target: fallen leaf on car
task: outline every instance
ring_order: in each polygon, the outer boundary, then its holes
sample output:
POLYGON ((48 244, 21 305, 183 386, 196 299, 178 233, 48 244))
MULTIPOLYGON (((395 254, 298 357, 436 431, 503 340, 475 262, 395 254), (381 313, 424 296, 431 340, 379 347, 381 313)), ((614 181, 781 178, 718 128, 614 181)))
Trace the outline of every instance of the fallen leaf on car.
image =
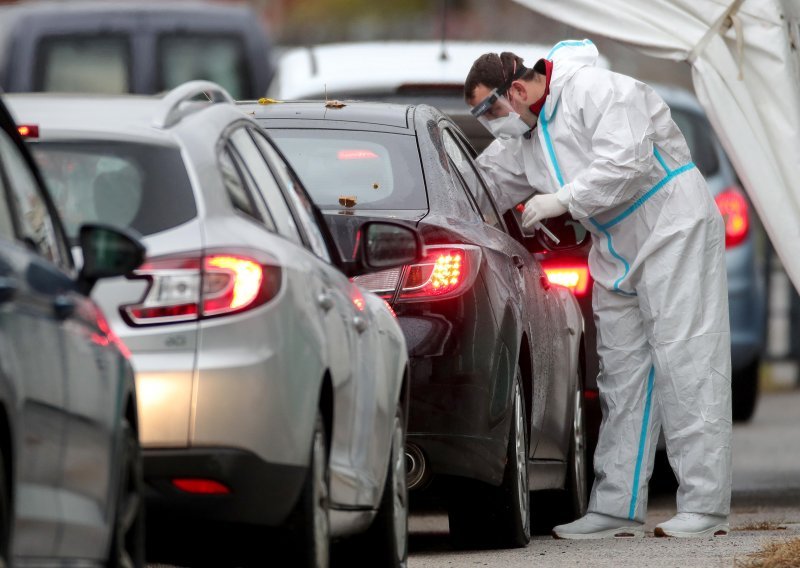
POLYGON ((281 101, 275 99, 269 98, 263 98, 263 97, 258 99, 258 104, 262 105, 266 105, 271 104, 280 103, 281 101))
POLYGON ((338 100, 328 100, 324 105, 328 108, 341 108, 346 106, 346 104, 338 100))
POLYGON ((357 203, 357 196, 340 196, 338 201, 341 206, 350 208, 354 207, 357 203))

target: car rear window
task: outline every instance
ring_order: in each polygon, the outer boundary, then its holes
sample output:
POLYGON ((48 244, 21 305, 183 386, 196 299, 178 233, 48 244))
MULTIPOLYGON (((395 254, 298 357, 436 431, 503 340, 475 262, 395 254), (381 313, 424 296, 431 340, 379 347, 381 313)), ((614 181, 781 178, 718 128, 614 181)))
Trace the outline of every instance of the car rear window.
POLYGON ((710 124, 705 117, 693 112, 688 112, 672 107, 671 111, 672 117, 686 139, 693 161, 704 176, 709 177, 715 175, 719 169, 719 161, 710 124))
POLYGON ((36 90, 41 91, 62 92, 125 93, 130 91, 130 67, 129 44, 125 36, 99 35, 74 35, 45 38, 40 45, 37 65, 36 90))
POLYGON ((146 236, 175 227, 194 218, 197 212, 191 184, 178 149, 138 143, 80 141, 76 142, 39 142, 32 145, 34 154, 70 239, 76 239, 81 224, 89 222, 101 222, 125 228, 131 228, 146 236))
POLYGON ((251 90, 247 80, 250 75, 246 62, 243 43, 240 38, 232 36, 219 36, 182 34, 161 36, 158 43, 159 49, 160 90, 169 90, 187 81, 199 79, 212 81, 222 86, 236 99, 246 98, 251 90))
POLYGON ((428 209, 428 202, 415 136, 367 131, 270 129, 270 133, 319 207, 324 209, 385 210, 428 209))

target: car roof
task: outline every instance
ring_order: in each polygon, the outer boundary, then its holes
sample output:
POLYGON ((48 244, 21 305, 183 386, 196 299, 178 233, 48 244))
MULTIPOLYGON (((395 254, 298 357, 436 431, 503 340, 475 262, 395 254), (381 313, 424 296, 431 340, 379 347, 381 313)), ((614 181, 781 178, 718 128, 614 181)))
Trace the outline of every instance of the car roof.
MULTIPOLYGON (((444 43, 431 41, 397 41, 393 42, 361 42, 328 44, 290 49, 283 53, 278 64, 278 75, 270 90, 272 96, 289 99, 320 97, 327 91, 328 98, 336 98, 338 93, 357 93, 394 91, 401 86, 409 84, 433 84, 462 85, 473 62, 481 55, 488 52, 512 51, 523 57, 526 65, 531 66, 539 59, 546 56, 552 46, 540 44, 520 43, 448 41, 444 43)), ((600 65, 608 67, 607 59, 601 57, 600 65)))
POLYGON ((151 12, 163 13, 172 12, 217 14, 222 13, 233 13, 252 14, 247 7, 240 5, 228 5, 199 0, 185 1, 136 2, 129 0, 105 0, 101 2, 96 0, 71 0, 67 2, 60 0, 42 0, 23 2, 0 7, 0 13, 3 17, 19 15, 34 15, 74 13, 96 14, 127 12, 136 12, 140 13, 151 12))
POLYGON ((326 101, 278 101, 272 104, 262 104, 252 101, 237 102, 238 107, 247 114, 257 119, 305 121, 314 121, 318 124, 322 121, 326 121, 326 127, 332 127, 334 122, 339 123, 355 123, 369 125, 373 127, 387 127, 391 130, 413 130, 413 124, 408 114, 414 105, 395 104, 361 101, 340 101, 345 105, 338 108, 330 105, 326 106, 326 101))
POLYGON ((132 137, 163 142, 171 141, 169 131, 153 127, 153 122, 159 111, 162 101, 160 97, 135 95, 104 95, 33 93, 18 94, 10 93, 5 95, 6 104, 17 121, 24 124, 34 124, 40 127, 40 137, 49 139, 70 138, 85 138, 100 137, 104 139, 128 139, 132 137))

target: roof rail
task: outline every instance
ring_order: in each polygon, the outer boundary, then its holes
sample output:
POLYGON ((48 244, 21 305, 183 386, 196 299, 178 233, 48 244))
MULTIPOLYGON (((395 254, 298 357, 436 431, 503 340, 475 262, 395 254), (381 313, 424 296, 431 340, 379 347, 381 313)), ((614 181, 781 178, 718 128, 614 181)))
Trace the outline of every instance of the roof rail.
POLYGON ((170 91, 162 98, 162 106, 153 122, 154 126, 158 128, 168 128, 179 122, 183 117, 196 111, 196 108, 181 108, 183 104, 204 93, 211 103, 225 103, 234 104, 235 100, 224 88, 217 84, 209 81, 196 80, 183 83, 170 91))

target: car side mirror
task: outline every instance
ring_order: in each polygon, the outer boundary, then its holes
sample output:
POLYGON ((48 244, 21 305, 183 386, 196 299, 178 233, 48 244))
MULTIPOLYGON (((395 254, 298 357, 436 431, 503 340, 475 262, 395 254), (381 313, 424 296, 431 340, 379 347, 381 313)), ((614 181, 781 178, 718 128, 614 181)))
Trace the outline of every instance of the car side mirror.
POLYGON ((397 267, 413 263, 421 258, 423 254, 423 247, 422 240, 416 229, 403 224, 387 221, 368 221, 359 228, 357 239, 357 248, 355 260, 345 263, 345 273, 350 277, 397 267))
POLYGON ((83 261, 77 281, 79 290, 87 296, 95 284, 99 279, 126 275, 141 265, 145 257, 145 248, 134 234, 128 231, 102 224, 86 224, 80 227, 79 240, 83 261))
POLYGON ((581 248, 589 237, 589 233, 583 225, 571 218, 567 213, 558 217, 543 220, 542 224, 553 236, 542 230, 536 230, 533 235, 525 234, 525 241, 526 248, 535 253, 546 251, 564 251, 581 248))

